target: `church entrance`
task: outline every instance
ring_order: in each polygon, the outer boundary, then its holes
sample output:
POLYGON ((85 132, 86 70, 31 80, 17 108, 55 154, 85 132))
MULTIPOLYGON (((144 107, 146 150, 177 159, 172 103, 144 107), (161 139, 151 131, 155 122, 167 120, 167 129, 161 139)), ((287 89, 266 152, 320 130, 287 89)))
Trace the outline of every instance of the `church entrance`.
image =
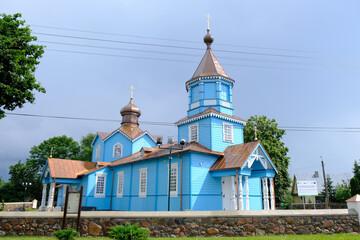
POLYGON ((236 201, 237 201, 236 194, 236 179, 234 176, 230 176, 228 177, 222 177, 222 201, 223 205, 222 209, 225 210, 236 210, 237 206, 236 201))

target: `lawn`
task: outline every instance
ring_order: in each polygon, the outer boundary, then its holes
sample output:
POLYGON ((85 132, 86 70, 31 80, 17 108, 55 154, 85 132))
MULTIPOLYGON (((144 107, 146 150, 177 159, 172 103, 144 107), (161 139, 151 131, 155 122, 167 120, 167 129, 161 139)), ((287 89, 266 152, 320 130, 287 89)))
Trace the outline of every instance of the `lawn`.
MULTIPOLYGON (((296 240, 351 240, 360 239, 360 235, 350 234, 342 234, 326 235, 322 235, 289 235, 281 236, 283 235, 271 236, 267 236, 245 237, 223 237, 223 239, 228 240, 236 239, 239 240, 296 240)), ((54 237, 2 237, 1 240, 17 240, 21 239, 30 240, 46 240, 50 239, 55 240, 57 239, 54 237)), ((190 237, 185 239, 188 240, 201 239, 208 240, 218 240, 220 237, 190 237)), ((110 240, 110 238, 102 237, 80 237, 76 239, 97 240, 110 240)), ((169 240, 174 238, 158 238, 164 240, 169 240)), ((152 239, 154 238, 149 238, 152 239)))

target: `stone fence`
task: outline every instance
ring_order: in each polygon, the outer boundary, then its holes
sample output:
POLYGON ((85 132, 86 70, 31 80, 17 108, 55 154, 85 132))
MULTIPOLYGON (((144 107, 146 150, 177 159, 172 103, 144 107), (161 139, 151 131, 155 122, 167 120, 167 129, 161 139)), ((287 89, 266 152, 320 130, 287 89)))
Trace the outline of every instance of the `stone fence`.
POLYGON ((11 202, 9 203, 5 203, 4 207, 4 211, 10 211, 16 209, 16 208, 25 207, 25 209, 31 209, 33 205, 33 202, 11 202))
MULTIPOLYGON (((287 210, 265 211, 209 211, 199 212, 195 211, 175 212, 120 212, 116 211, 106 212, 99 211, 91 212, 82 212, 81 221, 79 229, 81 236, 105 236, 109 230, 109 227, 123 224, 127 222, 134 223, 139 223, 140 226, 147 229, 151 236, 156 237, 213 236, 244 236, 267 235, 302 234, 327 234, 359 232, 359 223, 357 213, 352 210, 339 209, 335 210, 287 210)), ((62 221, 62 212, 0 212, 0 236, 10 235, 27 236, 49 236, 55 231, 61 229, 62 221)), ((67 221, 66 228, 76 228, 76 215, 69 213, 67 221)))

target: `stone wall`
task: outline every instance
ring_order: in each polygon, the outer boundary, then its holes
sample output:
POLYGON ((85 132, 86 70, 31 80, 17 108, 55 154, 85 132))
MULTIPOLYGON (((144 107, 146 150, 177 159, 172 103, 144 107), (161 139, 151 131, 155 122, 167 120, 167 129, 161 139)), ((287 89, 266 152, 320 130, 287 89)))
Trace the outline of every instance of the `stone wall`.
POLYGON ((31 209, 32 207, 32 202, 12 202, 10 203, 5 203, 4 210, 4 211, 8 211, 12 210, 16 208, 23 207, 24 205, 25 209, 31 209))
MULTIPOLYGON (((107 234, 109 227, 124 224, 127 222, 134 223, 139 223, 140 226, 147 229, 151 236, 156 237, 213 236, 245 236, 291 234, 327 234, 359 232, 358 214, 344 210, 342 215, 338 210, 335 214, 331 214, 331 210, 322 210, 327 213, 304 214, 304 210, 300 215, 292 211, 292 214, 288 213, 274 214, 275 211, 261 211, 262 214, 252 214, 245 210, 246 214, 240 214, 236 210, 235 213, 223 214, 229 211, 210 212, 207 214, 192 212, 190 215, 183 212, 176 212, 171 215, 167 214, 150 214, 136 214, 120 212, 100 212, 88 213, 84 212, 79 229, 82 236, 103 236, 107 234)), ((62 221, 61 214, 47 213, 53 215, 47 216, 36 213, 36 216, 26 215, 21 216, 21 213, 6 216, 0 212, 0 236, 10 235, 29 236, 49 236, 55 231, 61 229, 62 221)), ((74 215, 70 215, 66 225, 67 228, 76 228, 76 219, 74 215)))

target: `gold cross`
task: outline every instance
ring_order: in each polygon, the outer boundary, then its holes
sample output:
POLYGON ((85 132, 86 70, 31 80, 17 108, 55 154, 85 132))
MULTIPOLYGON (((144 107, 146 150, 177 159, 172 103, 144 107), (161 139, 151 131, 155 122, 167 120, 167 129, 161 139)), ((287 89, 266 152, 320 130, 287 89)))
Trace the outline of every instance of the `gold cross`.
POLYGON ((255 138, 254 140, 257 141, 258 140, 257 135, 257 131, 258 131, 256 126, 254 126, 255 138))
POLYGON ((209 31, 210 29, 209 27, 210 23, 210 18, 211 20, 210 14, 207 14, 206 17, 207 17, 208 29, 209 31))
POLYGON ((53 148, 54 147, 51 147, 50 154, 50 158, 52 158, 53 148))
POLYGON ((131 99, 133 99, 133 90, 135 89, 133 85, 130 86, 131 92, 131 99))

